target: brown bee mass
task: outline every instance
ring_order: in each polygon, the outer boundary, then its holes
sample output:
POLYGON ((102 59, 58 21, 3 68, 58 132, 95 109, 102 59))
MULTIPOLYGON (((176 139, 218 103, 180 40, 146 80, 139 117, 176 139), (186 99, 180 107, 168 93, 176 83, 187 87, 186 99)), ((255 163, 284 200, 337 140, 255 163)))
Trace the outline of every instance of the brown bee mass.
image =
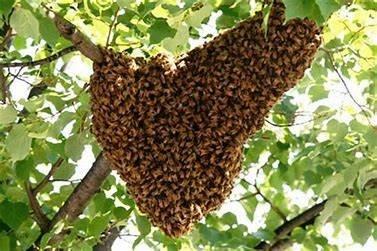
POLYGON ((320 29, 310 20, 293 19, 284 24, 284 4, 276 0, 270 14, 267 35, 262 28, 263 16, 259 11, 254 17, 242 22, 236 27, 223 33, 202 47, 193 50, 175 62, 164 55, 156 55, 147 62, 135 63, 134 59, 126 55, 108 50, 103 50, 106 60, 100 64, 95 64, 90 86, 92 97, 92 130, 103 148, 105 156, 126 182, 129 191, 141 211, 147 214, 153 224, 161 229, 169 236, 177 237, 187 232, 193 224, 211 211, 219 207, 231 192, 234 181, 241 169, 243 143, 263 125, 265 116, 282 95, 296 84, 309 66, 320 43, 320 29))

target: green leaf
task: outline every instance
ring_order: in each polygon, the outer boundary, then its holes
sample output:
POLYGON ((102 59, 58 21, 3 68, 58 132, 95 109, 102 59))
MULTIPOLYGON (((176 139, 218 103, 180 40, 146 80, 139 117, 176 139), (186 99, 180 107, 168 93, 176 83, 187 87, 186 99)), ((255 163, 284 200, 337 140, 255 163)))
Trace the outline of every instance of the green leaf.
POLYGON ((0 219, 4 222, 10 227, 14 229, 16 229, 27 219, 29 214, 28 207, 26 204, 22 203, 13 203, 6 200, 7 201, 3 201, 0 205, 0 219))
POLYGON ((0 124, 7 124, 11 123, 15 121, 17 117, 17 111, 14 107, 10 105, 8 105, 0 107, 0 124))
POLYGON ((1 235, 0 238, 0 250, 3 251, 10 251, 10 238, 7 236, 1 235))
POLYGON ((28 112, 33 113, 37 112, 37 111, 43 107, 44 103, 44 97, 39 97, 35 98, 35 96, 33 99, 25 100, 26 99, 22 99, 18 102, 21 104, 25 107, 28 112))
POLYGON ((328 94, 329 93, 325 90, 323 85, 314 85, 310 88, 309 93, 309 95, 312 101, 317 101, 322 99, 327 98, 328 94))
POLYGON ((83 135, 81 134, 75 134, 73 135, 67 139, 65 146, 65 152, 66 156, 70 158, 74 161, 78 161, 81 157, 83 152, 86 141, 83 135))
POLYGON ((113 209, 113 213, 115 217, 119 220, 123 220, 128 218, 129 217, 131 212, 133 211, 131 210, 126 210, 125 208, 121 207, 117 207, 113 209))
POLYGON ((15 0, 0 0, 0 14, 8 15, 8 14, 11 10, 15 2, 15 0))
POLYGON ((93 236, 98 236, 105 230, 107 226, 109 221, 109 217, 107 216, 96 216, 91 222, 88 229, 89 229, 89 234, 93 236))
POLYGON ((344 220, 349 216, 353 214, 356 210, 357 209, 353 208, 338 206, 335 211, 332 213, 331 218, 332 223, 336 224, 343 223, 344 220))
POLYGON ((318 6, 315 2, 315 0, 282 0, 285 4, 286 8, 286 12, 285 13, 287 20, 294 18, 303 18, 307 17, 312 19, 316 21, 318 23, 322 23, 324 20, 320 12, 320 10, 318 6))
POLYGON ((145 236, 149 234, 151 231, 151 225, 149 221, 146 216, 144 216, 136 214, 136 222, 138 229, 140 233, 140 234, 145 236))
POLYGON ((116 0, 116 1, 119 6, 119 7, 124 8, 131 8, 132 1, 126 0, 116 0))
POLYGON ((42 238, 41 239, 40 243, 40 247, 43 251, 48 245, 48 243, 50 239, 54 236, 54 233, 51 232, 49 233, 44 234, 42 238))
POLYGON ((164 40, 163 45, 166 49, 172 52, 175 52, 177 49, 177 47, 185 45, 188 42, 189 38, 189 30, 187 25, 185 24, 181 24, 183 25, 180 25, 174 37, 172 38, 168 38, 164 40))
POLYGON ((144 237, 145 236, 141 235, 137 237, 134 242, 132 246, 133 251, 137 246, 138 245, 139 245, 144 238, 144 237))
POLYGON ((60 179, 67 180, 71 178, 74 175, 75 171, 75 165, 72 164, 67 162, 68 161, 64 161, 58 169, 53 175, 54 179, 60 179))
POLYGON ((200 225, 199 230, 199 231, 203 238, 207 240, 212 244, 219 243, 221 240, 221 236, 218 230, 212 227, 208 227, 205 225, 200 225))
POLYGON ((148 32, 150 35, 150 42, 151 44, 155 44, 159 43, 164 39, 168 37, 172 37, 175 35, 176 31, 175 29, 171 28, 165 19, 157 19, 155 23, 150 27, 148 28, 148 32))
POLYGON ((197 28, 201 26, 201 24, 205 18, 209 17, 212 12, 213 8, 210 4, 206 4, 198 10, 194 12, 188 17, 187 22, 190 25, 197 28))
POLYGON ((221 217, 224 223, 230 226, 234 225, 232 224, 237 224, 237 220, 236 216, 232 213, 230 212, 225 213, 222 217, 221 217))
POLYGON ((327 130, 330 134, 331 137, 338 141, 344 140, 344 137, 347 135, 348 131, 348 126, 344 123, 338 122, 337 120, 333 119, 327 123, 327 130))
POLYGON ((51 46, 55 46, 60 36, 60 35, 54 23, 48 18, 41 18, 39 21, 40 25, 39 27, 40 33, 43 39, 51 46))
POLYGON ((326 202, 324 208, 320 214, 316 221, 316 224, 320 225, 326 223, 328 219, 332 216, 334 211, 338 208, 339 204, 338 199, 337 197, 333 197, 326 202))
POLYGON ((16 162, 15 166, 16 172, 17 177, 21 180, 24 181, 28 179, 30 175, 30 173, 33 169, 34 165, 34 162, 32 158, 30 157, 26 158, 26 159, 16 162))
POLYGON ((95 208, 96 212, 100 212, 103 214, 109 211, 114 205, 114 200, 110 199, 111 198, 106 198, 105 194, 102 192, 96 195, 93 200, 95 205, 95 208))
POLYGON ((325 20, 327 20, 330 16, 330 15, 341 7, 341 4, 340 4, 333 0, 315 0, 315 1, 319 7, 322 15, 325 20))
POLYGON ((364 137, 366 141, 371 148, 376 147, 377 147, 377 129, 372 127, 369 127, 367 131, 364 135, 364 137))
POLYGON ((6 148, 11 157, 13 161, 16 161, 24 159, 28 154, 31 146, 32 139, 29 137, 25 127, 23 124, 16 124, 12 129, 8 135, 5 144, 6 144, 6 148))
POLYGON ((364 219, 357 215, 354 215, 354 216, 351 221, 350 227, 351 235, 354 241, 355 241, 363 245, 364 245, 369 238, 371 236, 373 227, 373 223, 366 219, 364 219))
POLYGON ((58 138, 61 133, 61 132, 69 123, 75 119, 75 113, 65 111, 61 114, 56 122, 51 126, 47 135, 53 138, 58 138))
POLYGON ((17 8, 13 13, 10 19, 10 24, 19 35, 22 36, 26 38, 30 37, 34 39, 35 40, 37 40, 39 36, 39 23, 37 19, 34 16, 31 11, 25 9, 17 8))

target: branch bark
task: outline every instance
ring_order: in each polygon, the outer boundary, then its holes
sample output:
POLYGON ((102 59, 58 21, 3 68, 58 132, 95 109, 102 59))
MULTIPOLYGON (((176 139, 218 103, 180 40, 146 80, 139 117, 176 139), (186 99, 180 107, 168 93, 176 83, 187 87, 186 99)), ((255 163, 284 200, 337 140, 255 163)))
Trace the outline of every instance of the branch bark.
POLYGON ((271 243, 263 242, 259 243, 254 249, 261 250, 266 250, 273 251, 282 250, 281 247, 286 248, 289 243, 292 244, 289 239, 283 239, 287 236, 297 227, 303 227, 311 223, 320 213, 323 210, 327 200, 315 205, 297 216, 283 224, 274 231, 276 235, 274 239, 271 243))
MULTIPOLYGON (((90 200, 99 189, 105 179, 107 178, 111 171, 109 164, 105 159, 101 153, 93 164, 91 168, 81 182, 77 185, 72 193, 69 197, 64 204, 49 223, 47 227, 41 233, 38 239, 34 242, 34 246, 38 247, 43 235, 47 233, 52 230, 57 223, 62 220, 66 220, 70 222, 74 221, 84 210, 86 206, 90 200)), ((64 230, 57 234, 50 239, 50 243, 57 243, 62 240, 67 233, 70 231, 64 230)))
POLYGON ((43 5, 47 10, 48 14, 52 13, 53 15, 52 19, 54 22, 56 27, 62 36, 66 39, 71 41, 74 47, 78 50, 85 56, 97 63, 101 63, 104 59, 100 48, 96 45, 74 25, 70 22, 62 17, 57 13, 54 12, 50 9, 44 5, 43 5))
POLYGON ((93 251, 111 251, 111 248, 115 240, 119 237, 120 233, 121 232, 123 227, 119 227, 115 226, 111 228, 110 228, 107 233, 105 237, 102 239, 100 243, 93 247, 93 251))
POLYGON ((25 182, 24 186, 27 193, 28 198, 30 206, 33 211, 35 220, 40 228, 42 232, 47 230, 50 223, 50 222, 46 215, 43 213, 38 201, 37 200, 37 199, 31 188, 31 186, 29 182, 25 182))
POLYGON ((4 63, 0 63, 0 67, 31 67, 46 64, 56 60, 61 57, 69 53, 77 50, 75 46, 70 46, 66 48, 65 48, 58 52, 50 56, 43 59, 38 60, 34 61, 26 62, 16 62, 4 63))
POLYGON ((7 79, 4 75, 4 72, 2 67, 0 67, 0 83, 1 95, 1 99, 2 103, 6 104, 7 95, 8 97, 7 90, 7 79))
POLYGON ((63 158, 59 158, 52 166, 49 172, 43 179, 32 191, 33 194, 35 195, 45 187, 48 183, 50 179, 55 173, 59 168, 63 162, 64 160, 63 158))
POLYGON ((86 206, 89 201, 92 197, 97 191, 111 171, 108 163, 105 159, 101 153, 97 158, 92 167, 88 172, 82 180, 82 182, 77 185, 72 193, 69 197, 64 204, 53 218, 49 227, 49 231, 61 220, 65 219, 68 221, 73 221, 82 213, 86 206))

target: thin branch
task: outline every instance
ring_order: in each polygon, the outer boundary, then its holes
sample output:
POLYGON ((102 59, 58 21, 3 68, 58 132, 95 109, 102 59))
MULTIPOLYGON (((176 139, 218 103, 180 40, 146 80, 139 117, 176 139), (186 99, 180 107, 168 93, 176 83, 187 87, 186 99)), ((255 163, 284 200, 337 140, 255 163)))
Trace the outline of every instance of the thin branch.
POLYGON ((10 40, 11 39, 13 35, 12 32, 12 28, 10 27, 9 26, 4 37, 4 39, 0 45, 0 51, 2 51, 6 50, 7 45, 10 40))
POLYGON ((345 80, 342 75, 336 67, 334 61, 330 52, 323 48, 319 48, 324 51, 328 57, 330 61, 330 63, 333 69, 341 81, 351 99, 361 110, 364 115, 368 121, 371 126, 371 121, 369 120, 369 116, 367 112, 366 112, 361 104, 359 104, 352 94, 345 80))
MULTIPOLYGON (((374 225, 377 226, 377 221, 372 218, 373 217, 367 216, 365 218, 369 221, 374 225)), ((353 208, 352 206, 348 205, 349 204, 342 202, 344 203, 342 203, 339 205, 345 207, 349 208, 353 208)), ((360 217, 364 217, 364 216, 364 214, 358 210, 356 210, 356 214, 360 216, 360 217)))
POLYGON ((34 212, 35 220, 40 228, 41 228, 41 231, 45 231, 47 230, 50 223, 50 221, 44 213, 43 213, 41 208, 31 188, 31 186, 29 182, 25 182, 24 184, 25 190, 26 190, 30 206, 34 212))
MULTIPOLYGON (((280 127, 289 127, 301 125, 315 121, 316 119, 326 117, 327 114, 325 113, 321 114, 313 114, 316 116, 313 118, 302 122, 294 123, 294 122, 286 124, 277 124, 269 120, 265 119, 265 122, 273 126, 280 127)), ((296 117, 301 116, 306 116, 304 115, 298 115, 297 113, 296 117)))
POLYGON ((21 81, 31 86, 32 86, 34 85, 30 82, 22 78, 17 75, 13 74, 14 73, 9 72, 9 75, 15 78, 16 79, 21 81))
POLYGON ((238 202, 249 199, 249 198, 254 197, 259 194, 257 193, 250 193, 252 194, 248 194, 237 199, 233 199, 228 202, 238 202))
POLYGON ((276 206, 261 192, 257 185, 254 185, 255 190, 256 188, 256 193, 262 197, 265 202, 269 204, 272 210, 285 222, 287 222, 287 219, 285 214, 276 206))
POLYGON ((108 47, 109 46, 111 34, 114 27, 115 23, 117 19, 120 8, 118 7, 115 12, 114 15, 114 19, 112 21, 111 25, 110 25, 107 37, 106 43, 106 47, 108 47))
POLYGON ((311 119, 306 121, 297 123, 281 124, 277 124, 266 119, 265 122, 273 126, 280 127, 289 127, 305 124, 311 122, 312 122, 316 119, 311 119))
POLYGON ((7 79, 4 75, 3 69, 4 68, 0 67, 0 87, 2 96, 1 97, 2 103, 6 104, 7 95, 8 97, 7 82, 6 84, 7 80, 7 79))
POLYGON ((92 167, 88 172, 81 182, 74 190, 70 196, 54 217, 52 220, 51 227, 61 220, 64 219, 71 221, 77 218, 82 212, 85 208, 88 202, 91 198, 98 190, 102 183, 106 178, 110 174, 111 170, 108 163, 101 154, 100 154, 94 163, 92 167))
POLYGON ((9 70, 8 76, 13 76, 12 80, 8 83, 8 86, 10 86, 15 80, 16 79, 18 78, 21 73, 21 72, 23 69, 23 67, 20 67, 16 73, 17 74, 12 74, 9 70))
POLYGON ((75 47, 85 56, 97 63, 101 63, 104 59, 100 48, 96 45, 74 25, 72 23, 65 19, 57 13, 53 11, 45 5, 43 3, 42 5, 47 11, 47 15, 52 14, 51 18, 54 22, 56 27, 61 35, 66 39, 72 42, 73 46, 75 47))
POLYGON ((124 226, 120 227, 118 226, 114 226, 107 230, 107 231, 103 237, 101 238, 100 243, 93 247, 93 251, 110 251, 113 244, 115 240, 119 237, 122 230, 123 230, 124 226))
POLYGON ((313 221, 320 213, 323 210, 326 203, 326 200, 322 202, 313 206, 305 211, 294 218, 284 223, 274 231, 276 237, 270 243, 264 242, 260 243, 254 248, 260 250, 278 250, 277 248, 283 245, 283 241, 290 242, 290 240, 284 237, 290 235, 293 230, 297 227, 304 227, 309 224, 312 224, 313 221))
POLYGON ((56 172, 59 168, 63 162, 64 160, 63 158, 59 158, 52 166, 49 172, 43 179, 32 191, 34 195, 35 195, 41 191, 48 183, 50 179, 56 172))
POLYGON ((58 52, 50 56, 43 59, 38 60, 34 61, 26 62, 16 62, 4 63, 0 63, 0 67, 32 67, 36 66, 50 63, 69 53, 77 50, 76 47, 72 46, 68 46, 70 47, 65 48, 58 52))

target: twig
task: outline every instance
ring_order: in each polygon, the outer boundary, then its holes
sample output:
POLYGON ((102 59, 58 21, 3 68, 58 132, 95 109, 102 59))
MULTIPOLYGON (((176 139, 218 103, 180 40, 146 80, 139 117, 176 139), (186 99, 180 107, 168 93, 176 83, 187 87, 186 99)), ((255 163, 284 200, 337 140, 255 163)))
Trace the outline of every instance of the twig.
POLYGON ((93 247, 93 251, 106 251, 111 250, 111 248, 115 240, 119 237, 122 230, 123 230, 124 226, 118 227, 120 226, 114 226, 107 230, 107 231, 103 237, 101 239, 100 243, 93 247))
POLYGON ((107 37, 106 43, 106 47, 108 47, 109 46, 111 34, 114 27, 115 23, 117 19, 120 8, 118 7, 115 12, 114 15, 114 19, 112 21, 111 25, 110 25, 107 37))
MULTIPOLYGON (((369 221, 374 225, 377 226, 377 221, 372 218, 373 217, 367 216, 365 218, 369 221)), ((348 204, 344 202, 339 205, 345 207, 350 208, 352 209, 353 207, 348 204)), ((358 210, 356 210, 356 214, 360 216, 361 217, 365 217, 364 216, 363 213, 358 210)))
POLYGON ((12 74, 9 70, 8 77, 9 75, 14 77, 12 79, 9 83, 8 86, 10 86, 15 80, 16 79, 18 78, 20 74, 23 69, 23 67, 20 67, 17 72, 16 74, 12 74))
POLYGON ((4 39, 0 45, 0 51, 2 51, 6 50, 7 44, 13 35, 12 34, 12 28, 10 27, 9 26, 4 37, 4 39))
POLYGON ((250 193, 252 194, 248 194, 237 199, 230 200, 229 202, 238 202, 249 199, 249 198, 254 197, 259 194, 257 193, 250 193))
POLYGON ((17 75, 13 74, 14 73, 8 72, 10 73, 8 74, 16 79, 21 81, 31 86, 32 86, 34 85, 30 82, 22 78, 17 75))
POLYGON ((266 119, 265 122, 273 126, 280 127, 289 127, 305 124, 311 122, 315 121, 313 120, 315 119, 311 119, 303 122, 297 123, 281 124, 277 124, 266 119))
POLYGON ((70 47, 65 48, 58 52, 50 56, 43 59, 38 60, 34 61, 26 62, 16 62, 4 63, 0 63, 0 67, 32 67, 45 64, 50 63, 69 53, 77 50, 76 47, 72 46, 68 46, 70 47))
POLYGON ((326 200, 322 202, 313 206, 305 211, 294 218, 284 223, 274 231, 276 237, 270 243, 262 242, 257 245, 254 249, 261 250, 278 250, 277 247, 283 245, 283 242, 290 242, 290 240, 284 238, 287 236, 297 227, 304 227, 307 225, 312 223, 313 221, 320 213, 324 208, 326 200))
POLYGON ((336 67, 334 61, 330 52, 323 48, 321 48, 328 56, 331 65, 333 69, 338 76, 346 90, 351 99, 361 110, 364 115, 368 121, 370 125, 372 124, 370 120, 369 121, 369 116, 367 112, 364 110, 363 106, 359 104, 350 91, 346 82, 342 75, 336 67))
POLYGON ((7 85, 6 81, 7 81, 6 77, 4 75, 3 69, 4 68, 0 67, 0 85, 2 97, 1 96, 2 103, 6 104, 7 95, 8 97, 7 85))
POLYGON ((276 206, 262 193, 256 184, 254 186, 255 190, 256 188, 256 193, 262 197, 265 202, 269 204, 272 210, 285 222, 287 222, 287 219, 285 214, 276 206))
POLYGON ((52 166, 49 172, 43 179, 32 191, 34 195, 35 195, 41 191, 48 183, 50 179, 56 172, 59 168, 63 162, 64 160, 63 158, 59 158, 52 166))
POLYGON ((29 182, 25 182, 24 184, 25 190, 26 190, 30 206, 31 207, 33 211, 35 216, 35 220, 40 228, 41 228, 41 231, 45 231, 47 230, 50 223, 50 221, 47 217, 42 211, 40 206, 31 188, 31 186, 29 182))
MULTIPOLYGON (((294 122, 286 124, 277 124, 269 120, 265 119, 265 122, 273 126, 280 127, 289 127, 301 125, 312 122, 319 118, 325 117, 327 115, 325 112, 322 114, 314 114, 317 116, 313 118, 306 121, 295 123, 294 122)), ((301 116, 306 116, 304 115, 295 115, 296 117, 301 116)))

